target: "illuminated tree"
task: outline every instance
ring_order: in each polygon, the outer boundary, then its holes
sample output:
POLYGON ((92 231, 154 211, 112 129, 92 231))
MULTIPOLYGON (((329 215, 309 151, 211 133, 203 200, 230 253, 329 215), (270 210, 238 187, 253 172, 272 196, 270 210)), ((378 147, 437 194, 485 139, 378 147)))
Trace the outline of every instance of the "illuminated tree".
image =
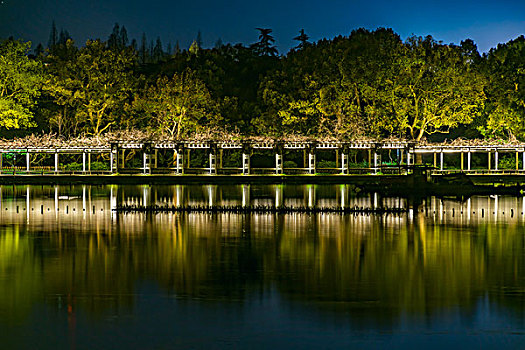
POLYGON ((221 117, 217 112, 217 105, 211 96, 204 83, 196 77, 192 71, 188 69, 182 73, 178 74, 174 74, 173 78, 162 77, 157 80, 156 84, 149 87, 142 98, 139 98, 134 101, 134 108, 148 118, 150 127, 155 131, 162 134, 166 134, 173 139, 179 139, 192 133, 204 130, 209 127, 216 126, 221 117))
POLYGON ((485 136, 498 137, 504 137, 525 139, 525 37, 522 36, 505 44, 501 44, 495 49, 490 50, 483 65, 483 69, 489 81, 486 88, 488 99, 486 110, 486 119, 479 129, 485 136))
POLYGON ((36 126, 33 120, 33 108, 36 104, 36 100, 40 95, 40 88, 42 84, 43 78, 41 63, 29 58, 28 54, 31 44, 30 42, 25 43, 13 40, 6 40, 0 43, 0 127, 8 129, 15 129, 36 126))
POLYGON ((458 47, 438 44, 430 37, 411 37, 407 41, 402 52, 397 58, 394 64, 396 75, 392 77, 390 91, 392 102, 392 113, 400 130, 406 130, 412 139, 419 141, 424 135, 439 132, 447 132, 452 128, 462 124, 469 124, 483 109, 485 98, 483 90, 484 84, 480 75, 471 68, 458 47))

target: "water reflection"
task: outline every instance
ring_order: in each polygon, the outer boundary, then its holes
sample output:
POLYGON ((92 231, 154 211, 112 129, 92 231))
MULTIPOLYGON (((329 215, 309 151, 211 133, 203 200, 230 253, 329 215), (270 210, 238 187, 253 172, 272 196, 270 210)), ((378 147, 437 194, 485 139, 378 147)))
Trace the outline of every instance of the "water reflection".
MULTIPOLYGON (((474 197, 462 202, 430 197, 408 215, 339 215, 335 214, 243 215, 228 214, 146 213, 121 214, 110 210, 120 204, 199 205, 248 205, 404 207, 410 205, 404 198, 384 198, 377 194, 360 194, 345 186, 178 186, 170 187, 130 186, 0 187, 0 323, 5 325, 24 324, 42 305, 70 317, 79 312, 95 319, 116 313, 128 313, 140 318, 142 310, 136 308, 137 298, 145 292, 138 287, 146 282, 155 284, 163 296, 221 304, 225 302, 241 305, 255 298, 264 306, 278 298, 288 313, 308 312, 311 318, 322 320, 325 314, 335 315, 356 327, 371 327, 391 329, 452 318, 459 314, 470 320, 483 316, 504 319, 519 331, 523 328, 525 286, 524 198, 506 197, 474 197)), ((158 310, 158 318, 173 317, 168 311, 158 310)))

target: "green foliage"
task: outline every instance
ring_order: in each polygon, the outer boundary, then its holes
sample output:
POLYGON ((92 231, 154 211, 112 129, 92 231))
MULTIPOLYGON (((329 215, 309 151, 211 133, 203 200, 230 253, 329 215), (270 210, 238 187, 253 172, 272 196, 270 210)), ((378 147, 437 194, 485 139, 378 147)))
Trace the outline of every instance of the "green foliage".
POLYGON ((34 127, 37 120, 42 128, 49 128, 61 136, 100 135, 112 129, 146 128, 168 138, 179 139, 210 130, 224 130, 244 135, 263 135, 273 137, 296 135, 345 140, 360 138, 406 137, 419 141, 427 135, 454 131, 454 135, 476 131, 487 137, 525 139, 525 37, 519 37, 480 56, 473 41, 468 39, 457 45, 445 45, 429 37, 411 37, 404 42, 391 29, 355 30, 348 36, 310 43, 303 29, 295 39, 300 45, 284 56, 278 56, 271 29, 259 28, 259 41, 249 46, 224 44, 212 49, 203 49, 197 40, 189 51, 175 50, 174 55, 164 55, 161 41, 147 43, 145 33, 139 49, 135 39, 128 45, 126 28, 115 25, 107 43, 97 40, 89 40, 84 47, 77 48, 65 30, 59 33, 52 27, 50 49, 34 58, 27 56, 30 44, 9 40, 0 43, 0 98, 0 127, 7 129, 34 127))
POLYGON ((285 160, 283 163, 283 167, 286 168, 298 168, 298 164, 294 161, 290 160, 285 160))
POLYGON ((482 62, 483 70, 489 82, 486 87, 486 91, 488 98, 487 105, 485 111, 486 115, 485 122, 480 125, 478 129, 487 137, 504 137, 525 139, 525 37, 522 36, 505 44, 500 44, 496 49, 491 49, 485 60, 482 62))
POLYGON ((40 62, 30 59, 27 55, 31 45, 31 42, 24 43, 10 39, 0 42, 0 127, 7 129, 15 129, 35 126, 33 119, 33 110, 40 95, 40 88, 43 80, 42 67, 40 62))
POLYGON ((336 168, 336 163, 335 161, 325 160, 321 160, 317 162, 317 168, 336 168))
POLYGON ((50 76, 46 83, 45 90, 53 99, 56 105, 60 107, 50 122, 58 126, 59 131, 65 125, 75 132, 83 131, 94 136, 98 136, 113 125, 124 123, 119 119, 125 106, 130 100, 134 86, 133 67, 135 58, 133 52, 127 49, 120 51, 107 48, 105 43, 96 40, 88 41, 84 47, 77 51, 72 41, 67 41, 63 55, 51 55, 49 59, 50 63, 48 69, 50 76))
POLYGON ((440 44, 429 36, 425 38, 417 37, 409 38, 396 59, 394 65, 395 71, 400 72, 389 83, 392 102, 392 111, 398 128, 402 131, 406 130, 412 138, 418 141, 426 134, 438 132, 448 132, 450 128, 456 127, 461 124, 469 124, 482 110, 485 102, 484 87, 484 82, 480 74, 470 67, 469 58, 463 55, 460 47, 440 44))
POLYGON ((64 164, 60 164, 60 167, 66 171, 81 171, 83 168, 83 164, 75 162, 71 162, 64 164))
POLYGON ((187 70, 180 74, 176 74, 170 79, 163 77, 159 78, 155 84, 147 88, 145 95, 135 99, 133 103, 135 109, 142 112, 149 121, 149 126, 158 133, 167 135, 170 139, 179 139, 183 137, 210 127, 217 126, 220 120, 220 116, 217 112, 217 106, 205 85, 191 70, 187 70))
POLYGON ((94 171, 101 171, 105 170, 105 171, 110 169, 109 162, 108 162, 95 161, 91 163, 91 170, 94 171))

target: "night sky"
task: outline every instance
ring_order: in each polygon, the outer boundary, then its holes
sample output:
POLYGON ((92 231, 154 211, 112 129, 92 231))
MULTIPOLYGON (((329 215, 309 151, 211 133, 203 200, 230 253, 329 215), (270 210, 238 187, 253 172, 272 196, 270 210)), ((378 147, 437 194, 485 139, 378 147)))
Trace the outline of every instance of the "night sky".
POLYGON ((130 38, 135 38, 139 41, 144 31, 149 41, 160 36, 165 48, 170 41, 173 46, 178 39, 181 48, 187 48, 201 30, 204 47, 212 47, 219 37, 225 43, 240 43, 248 44, 258 41, 256 27, 272 28, 279 51, 285 53, 296 44, 292 39, 302 27, 313 41, 348 34, 354 29, 361 27, 372 29, 379 27, 390 27, 404 39, 411 34, 431 36, 446 43, 457 43, 466 38, 471 38, 477 43, 479 50, 484 52, 501 42, 505 42, 525 33, 525 0, 502 0, 498 1, 480 0, 472 1, 436 0, 424 1, 404 0, 400 1, 386 0, 272 0, 260 1, 232 0, 195 0, 191 1, 135 0, 83 0, 60 1, 44 0, 0 0, 0 37, 5 38, 10 36, 47 45, 51 23, 54 18, 58 29, 66 29, 78 44, 83 44, 88 38, 99 38, 106 40, 116 22, 126 27, 130 38))

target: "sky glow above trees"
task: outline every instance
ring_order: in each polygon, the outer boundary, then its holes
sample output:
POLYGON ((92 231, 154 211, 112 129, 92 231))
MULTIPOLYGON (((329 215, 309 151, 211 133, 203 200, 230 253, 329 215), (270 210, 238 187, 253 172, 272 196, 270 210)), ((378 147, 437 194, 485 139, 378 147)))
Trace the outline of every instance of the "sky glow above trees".
POLYGON ((523 34, 525 29, 525 2, 520 0, 489 1, 485 0, 473 1, 417 1, 413 0, 395 1, 380 0, 372 1, 357 0, 347 1, 334 0, 324 1, 315 0, 287 1, 270 0, 263 2, 241 1, 218 1, 206 0, 190 2, 157 0, 147 1, 96 0, 85 2, 77 2, 53 0, 29 0, 19 1, 9 0, 0 6, 0 37, 13 36, 17 39, 30 40, 36 45, 46 43, 50 24, 55 19, 58 29, 67 29, 77 43, 85 43, 86 39, 107 38, 115 22, 127 27, 130 37, 139 40, 143 31, 151 38, 161 37, 164 44, 179 42, 182 49, 187 49, 201 30, 204 47, 212 47, 219 38, 225 43, 237 43, 250 44, 257 41, 256 27, 272 28, 279 53, 286 53, 294 44, 293 38, 301 28, 315 41, 340 35, 347 35, 354 29, 362 27, 372 29, 379 27, 393 28, 404 39, 412 35, 432 35, 435 39, 448 43, 453 42, 457 44, 466 38, 473 39, 481 52, 487 52, 492 47, 523 34))

